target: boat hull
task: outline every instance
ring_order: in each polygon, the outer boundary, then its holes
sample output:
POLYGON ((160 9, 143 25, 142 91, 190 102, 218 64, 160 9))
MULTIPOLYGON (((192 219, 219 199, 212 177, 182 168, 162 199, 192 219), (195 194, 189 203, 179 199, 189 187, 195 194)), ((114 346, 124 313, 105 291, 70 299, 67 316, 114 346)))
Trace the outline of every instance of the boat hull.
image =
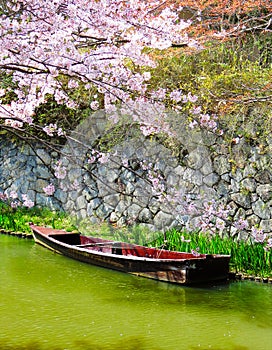
POLYGON ((203 255, 195 257, 188 253, 170 252, 157 249, 144 247, 121 242, 116 243, 111 241, 105 241, 97 238, 95 243, 81 244, 83 240, 89 242, 90 238, 73 233, 65 233, 65 231, 42 228, 32 225, 32 229, 34 238, 37 243, 58 253, 77 260, 94 265, 161 281, 182 284, 194 284, 222 280, 227 280, 229 271, 229 256, 221 255, 203 255), (184 254, 184 258, 180 258, 180 254, 184 254))

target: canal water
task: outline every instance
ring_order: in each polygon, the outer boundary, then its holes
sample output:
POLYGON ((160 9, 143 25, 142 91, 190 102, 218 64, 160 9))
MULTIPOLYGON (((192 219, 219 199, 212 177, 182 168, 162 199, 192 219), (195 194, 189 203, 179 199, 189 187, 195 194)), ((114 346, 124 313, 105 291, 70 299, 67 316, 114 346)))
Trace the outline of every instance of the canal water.
POLYGON ((198 287, 186 287, 171 285, 84 264, 56 254, 36 244, 31 240, 26 240, 10 236, 0 235, 0 350, 35 350, 112 350, 116 349, 127 350, 188 350, 205 349, 228 350, 270 350, 272 346, 272 285, 244 281, 198 287))

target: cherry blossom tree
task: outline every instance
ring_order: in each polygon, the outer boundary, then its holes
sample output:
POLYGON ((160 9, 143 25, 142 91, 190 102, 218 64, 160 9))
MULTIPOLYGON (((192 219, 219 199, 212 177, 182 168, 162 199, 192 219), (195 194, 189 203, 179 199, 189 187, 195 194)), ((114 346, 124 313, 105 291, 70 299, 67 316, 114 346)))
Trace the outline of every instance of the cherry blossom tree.
MULTIPOLYGON (((26 124, 33 126, 35 108, 46 101, 48 95, 52 95, 57 102, 65 104, 70 108, 77 108, 76 104, 71 97, 70 91, 82 84, 88 89, 89 85, 94 85, 103 97, 103 107, 108 111, 114 112, 116 104, 122 102, 132 110, 146 96, 148 80, 150 76, 145 70, 142 74, 139 67, 155 66, 149 56, 143 52, 144 48, 151 47, 160 49, 170 47, 173 43, 178 44, 189 43, 188 37, 182 32, 191 25, 190 21, 179 20, 177 8, 174 12, 169 7, 156 14, 160 4, 156 1, 145 2, 141 1, 126 2, 122 1, 33 1, 8 1, 2 10, 1 19, 1 48, 0 69, 12 74, 12 78, 17 87, 14 92, 16 96, 9 105, 1 104, 0 110, 2 122, 7 126, 21 128, 26 124), (64 85, 63 78, 68 78, 68 83, 64 85)), ((50 135, 58 130, 51 126, 43 130, 50 135)), ((99 106, 99 101, 93 101, 91 107, 96 110, 99 106)), ((0 94, 4 96, 6 91, 2 89, 0 94)), ((137 119, 137 112, 132 115, 137 119)))
MULTIPOLYGON (((146 52, 148 48, 161 49, 179 45, 194 45, 194 41, 189 39, 186 30, 192 22, 179 19, 180 7, 164 7, 157 1, 103 1, 23 0, 21 1, 1 1, 0 6, 1 21, 0 26, 0 73, 9 79, 10 84, 0 88, 0 128, 23 138, 41 139, 34 135, 36 131, 50 137, 70 137, 68 131, 58 126, 58 122, 50 122, 45 125, 38 123, 39 118, 35 114, 39 106, 45 104, 49 98, 53 98, 58 104, 65 105, 70 109, 79 109, 78 101, 73 98, 74 90, 80 88, 91 95, 90 109, 95 110, 102 108, 108 113, 108 118, 114 123, 118 122, 120 107, 132 123, 138 123, 144 135, 163 131, 171 134, 169 127, 164 121, 165 106, 163 102, 166 97, 166 90, 150 91, 147 84, 151 76, 148 69, 156 64, 146 52), (154 111, 161 117, 153 119, 154 111)), ((64 168, 57 164, 54 175, 60 179, 67 175, 64 168)), ((177 102, 183 97, 179 91, 170 93, 170 97, 177 102)), ((43 189, 49 195, 53 194, 54 188, 51 184, 43 189)), ((193 96, 183 96, 184 102, 192 101, 193 96)), ((54 142, 45 142, 47 147, 55 147, 54 142)), ((108 159, 105 155, 100 154, 100 161, 108 159)), ((97 150, 92 151, 97 156, 97 150)))
MULTIPOLYGON (((179 15, 182 8, 174 6, 165 6, 158 1, 48 1, 23 0, 2 2, 1 11, 0 43, 1 47, 0 62, 0 71, 12 78, 12 86, 2 87, 0 91, 0 127, 24 138, 29 135, 35 139, 35 132, 30 133, 31 128, 50 137, 70 137, 68 131, 61 128, 58 121, 44 125, 39 124, 35 114, 39 106, 45 104, 50 97, 58 103, 70 109, 80 109, 78 102, 73 96, 74 89, 81 89, 90 94, 90 106, 91 110, 104 109, 112 123, 117 123, 120 116, 126 114, 129 121, 140 125, 140 130, 146 135, 163 132, 171 135, 170 127, 165 120, 165 110, 164 100, 169 99, 173 101, 176 109, 179 102, 190 104, 196 102, 197 97, 190 95, 182 95, 181 91, 167 91, 163 89, 152 91, 149 87, 150 74, 149 69, 154 67, 155 63, 146 52, 148 48, 161 50, 172 46, 184 45, 195 46, 195 41, 190 39, 186 31, 193 22, 181 19, 179 15)), ((215 123, 204 117, 206 124, 215 129, 215 123)), ((54 147, 54 143, 46 142, 47 147, 54 147)))
MULTIPOLYGON (((152 0, 148 1, 136 0, 129 1, 113 0, 13 0, 0 2, 0 74, 10 78, 10 86, 0 86, 0 128, 25 138, 29 136, 33 139, 40 139, 30 130, 35 130, 49 137, 71 138, 69 131, 60 127, 58 121, 40 125, 36 112, 40 105, 44 105, 50 98, 71 110, 81 109, 77 99, 73 96, 77 89, 89 95, 91 110, 104 109, 111 123, 118 123, 121 114, 127 116, 130 123, 138 124, 144 136, 163 132, 171 136, 175 134, 167 122, 165 102, 176 111, 182 110, 185 104, 192 117, 189 127, 193 128, 198 125, 220 134, 216 117, 203 112, 197 102, 197 96, 177 90, 171 91, 164 89, 152 90, 149 83, 151 76, 150 71, 156 64, 149 54, 149 50, 162 50, 172 47, 185 46, 200 50, 200 38, 196 39, 189 34, 191 30, 202 25, 207 12, 202 2, 189 8, 184 2, 152 0), (189 11, 190 15, 184 15, 189 11)), ((216 225, 223 227, 226 220, 226 214, 210 205, 206 208, 205 225, 210 216, 219 218, 216 225)), ((148 179, 157 192, 163 193, 164 188, 154 173, 148 170, 152 176, 148 179)), ((107 161, 107 156, 95 149, 90 151, 90 160, 107 161)), ((65 175, 65 171, 59 163, 55 170, 55 175, 60 178, 65 175)), ((216 29, 217 37, 226 37, 226 27, 216 29)), ((55 187, 51 184, 43 189, 49 195, 53 195, 55 187)), ((55 147, 54 143, 46 141, 48 147, 55 147)))

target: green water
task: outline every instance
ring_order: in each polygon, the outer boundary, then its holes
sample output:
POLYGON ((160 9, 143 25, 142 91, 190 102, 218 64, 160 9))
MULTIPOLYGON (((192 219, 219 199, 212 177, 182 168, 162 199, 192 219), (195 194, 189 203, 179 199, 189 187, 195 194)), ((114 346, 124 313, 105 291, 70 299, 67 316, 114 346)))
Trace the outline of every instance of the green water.
POLYGON ((53 253, 31 241, 9 236, 0 235, 0 349, 60 350, 111 349, 139 350, 190 349, 243 350, 247 349, 258 350, 272 349, 272 286, 253 282, 236 282, 207 287, 193 288, 171 285, 84 264, 53 253))

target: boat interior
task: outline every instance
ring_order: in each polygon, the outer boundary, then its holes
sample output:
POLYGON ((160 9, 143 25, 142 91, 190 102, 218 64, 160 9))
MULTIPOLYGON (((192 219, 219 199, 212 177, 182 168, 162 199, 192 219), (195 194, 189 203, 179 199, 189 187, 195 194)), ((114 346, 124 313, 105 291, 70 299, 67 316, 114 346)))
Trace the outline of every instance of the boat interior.
POLYGON ((68 244, 76 247, 99 252, 127 256, 133 256, 149 258, 156 259, 191 259, 204 258, 207 256, 201 253, 197 256, 191 253, 178 252, 155 248, 146 247, 128 243, 124 242, 120 242, 105 240, 99 238, 84 236, 80 235, 76 233, 71 233, 67 234, 51 234, 50 237, 60 242, 68 244))

